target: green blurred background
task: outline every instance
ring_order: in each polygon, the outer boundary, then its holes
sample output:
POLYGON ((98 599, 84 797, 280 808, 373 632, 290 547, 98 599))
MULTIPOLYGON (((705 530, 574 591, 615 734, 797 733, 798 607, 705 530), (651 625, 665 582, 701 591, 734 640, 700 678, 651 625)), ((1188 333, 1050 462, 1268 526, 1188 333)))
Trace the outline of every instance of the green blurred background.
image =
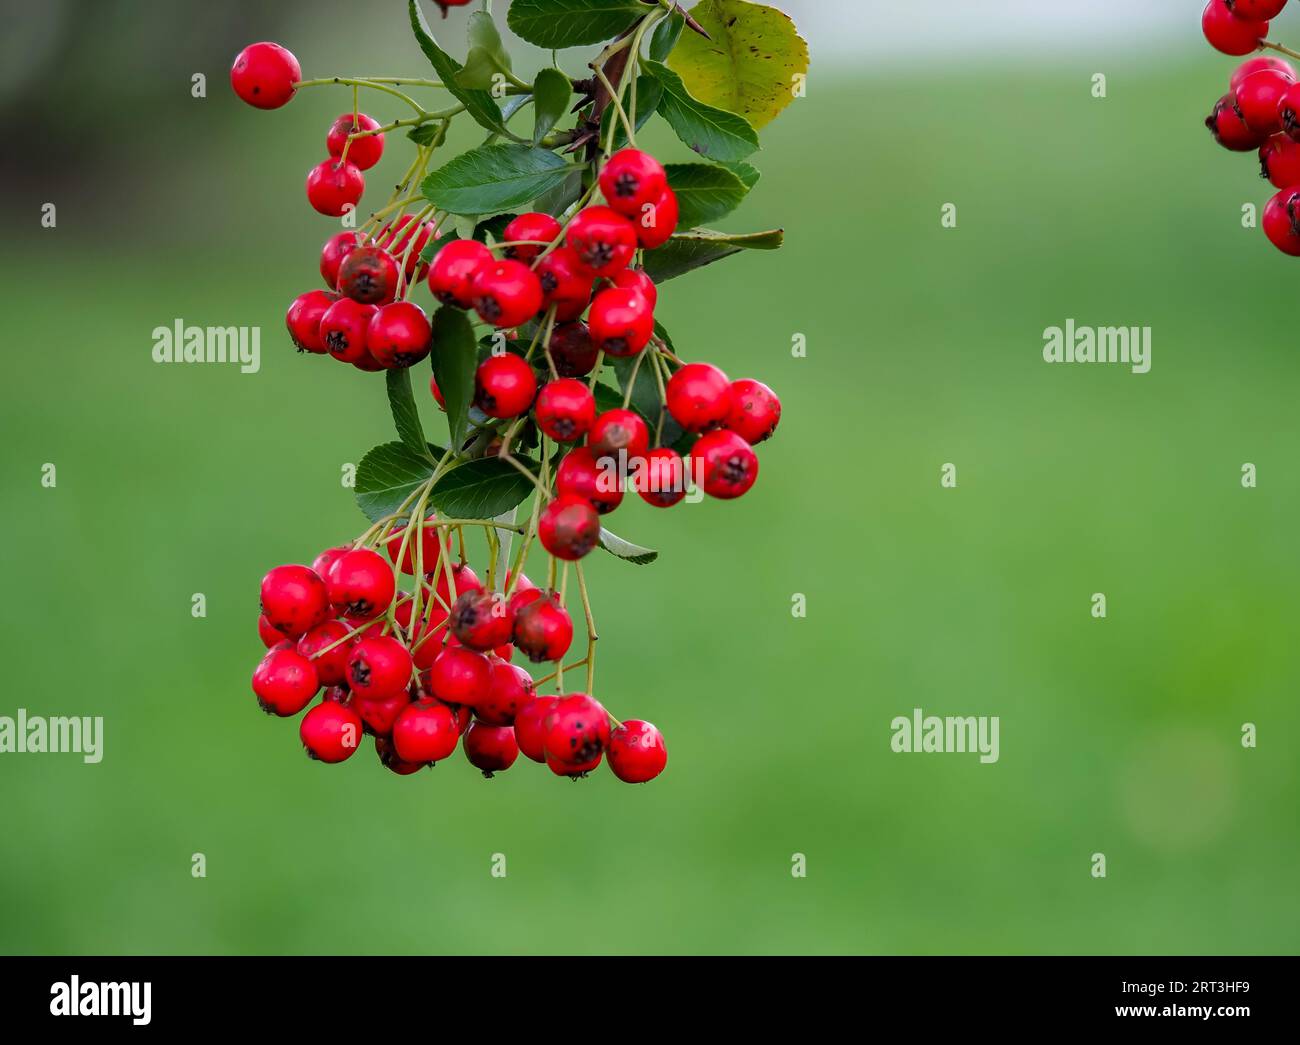
MULTIPOLYGON (((281 329, 287 302, 315 285, 318 246, 337 226, 308 208, 301 185, 349 91, 312 89, 276 113, 248 110, 228 92, 228 60, 245 41, 278 38, 301 57, 305 74, 428 75, 401 9, 345 18, 344 6, 52 3, 56 25, 29 13, 10 41, 4 174, 7 372, 0 389, 7 692, 0 714, 104 715, 106 757, 0 755, 0 951, 25 953, 720 952, 1295 952, 1300 935, 1296 675, 1297 360, 1288 308, 1300 269, 1239 223, 1241 204, 1267 200, 1251 160, 1217 150, 1199 124, 1233 67, 1199 41, 1196 4, 1157 53, 1056 39, 995 61, 826 62, 815 35, 809 92, 763 133, 762 181, 725 229, 787 228, 784 251, 736 257, 662 288, 660 314, 682 353, 773 384, 786 411, 749 497, 658 512, 631 501, 611 521, 620 535, 661 550, 660 562, 640 569, 598 552, 588 560, 601 639, 596 693, 617 715, 654 720, 669 740, 669 770, 652 786, 626 787, 606 773, 572 784, 527 761, 485 782, 460 757, 410 779, 383 772, 368 747, 337 768, 303 758, 294 722, 266 719, 251 697, 258 578, 273 564, 310 558, 364 527, 339 470, 391 434, 381 379, 292 351, 281 329), (1153 371, 1044 365, 1041 331, 1067 320, 1154 328, 1153 371), (928 713, 1001 716, 1001 760, 891 753, 889 721, 919 705, 928 713), (179 318, 196 325, 261 325, 263 370, 153 364, 151 330, 179 318), (38 227, 43 202, 58 204, 58 229, 38 227), (1091 593, 1108 595, 1109 618, 1091 619, 1091 593), (1259 748, 1241 748, 1241 723, 1258 724, 1259 748), (959 488, 939 488, 943 463, 957 464, 959 488), (1259 489, 1241 488, 1242 463, 1258 465, 1259 489), (943 203, 958 205, 958 229, 939 227, 943 203), (208 75, 209 97, 190 98, 192 73, 208 75), (1090 96, 1092 73, 1108 75, 1108 98, 1090 96), (208 618, 190 617, 192 593, 206 593, 208 618), (1107 854, 1108 878, 1090 876, 1092 853, 1107 854), (40 487, 43 463, 58 465, 57 489, 40 487), (807 619, 791 617, 792 593, 808 595, 807 619), (490 877, 491 854, 506 854, 508 877, 490 877), (207 878, 190 877, 191 854, 206 854, 207 878), (807 335, 807 359, 791 358, 792 334, 807 335), (807 878, 791 877, 793 853, 807 855, 807 878)), ((372 207, 408 160, 395 138, 364 202, 372 207)), ((689 158, 670 135, 648 133, 663 158, 689 158)), ((462 13, 440 32, 460 52, 462 13)))

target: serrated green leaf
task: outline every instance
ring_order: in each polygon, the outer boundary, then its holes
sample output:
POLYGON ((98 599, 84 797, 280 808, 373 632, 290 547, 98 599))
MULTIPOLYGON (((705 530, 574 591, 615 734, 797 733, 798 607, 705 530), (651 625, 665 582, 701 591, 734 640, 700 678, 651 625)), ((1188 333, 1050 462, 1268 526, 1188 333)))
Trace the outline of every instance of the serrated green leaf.
POLYGON ((505 228, 517 215, 513 213, 503 213, 488 218, 478 222, 473 229, 472 237, 480 242, 487 243, 489 238, 495 242, 501 242, 505 228))
POLYGON ((674 11, 671 16, 661 21, 657 26, 651 38, 649 49, 649 57, 654 61, 664 62, 673 49, 681 35, 685 24, 684 18, 680 11, 674 11))
POLYGON ((440 126, 435 123, 426 123, 412 128, 407 134, 408 139, 420 146, 427 146, 433 143, 438 137, 440 133, 440 126))
POLYGON ((354 491, 356 502, 363 513, 373 522, 395 512, 406 499, 432 475, 435 463, 427 445, 423 455, 403 442, 391 442, 374 447, 363 457, 357 468, 354 491))
POLYGON ((386 369, 387 394, 396 431, 401 441, 418 455, 429 456, 428 444, 424 435, 416 403, 413 394, 409 368, 386 369))
POLYGON ((744 118, 734 113, 707 104, 692 96, 677 73, 657 61, 645 61, 646 70, 660 80, 664 90, 657 109, 680 139, 693 150, 716 161, 736 161, 745 159, 759 148, 757 133, 744 118))
POLYGON ((535 105, 533 141, 535 145, 543 139, 567 113, 572 95, 572 88, 568 77, 555 67, 545 67, 538 72, 533 84, 533 96, 535 105))
POLYGON ((665 167, 669 183, 676 196, 679 209, 679 227, 692 228, 718 219, 730 213, 743 201, 748 189, 739 176, 726 168, 715 164, 694 163, 690 164, 669 164, 665 167))
MULTIPOLYGON (((662 86, 656 78, 647 74, 637 76, 636 85, 636 113, 633 121, 634 131, 638 132, 656 111, 662 95, 662 86)), ((614 134, 613 151, 624 148, 628 143, 626 131, 615 107, 610 104, 602 114, 601 141, 605 141, 612 121, 617 121, 618 127, 614 134)), ((625 97, 625 104, 631 106, 631 95, 630 91, 625 97)))
POLYGON ((728 234, 705 229, 694 229, 687 233, 674 236, 660 248, 644 253, 644 267, 655 283, 660 283, 745 250, 775 250, 783 244, 783 230, 778 229, 746 234, 728 234))
POLYGON ((474 395, 474 376, 477 363, 477 347, 470 321, 464 312, 452 306, 444 305, 435 312, 432 321, 433 334, 432 367, 446 406, 450 435, 449 446, 458 450, 464 443, 467 426, 468 411, 474 395))
POLYGON ((497 143, 478 147, 460 155, 425 178, 420 188, 425 198, 451 213, 461 215, 489 215, 526 204, 559 185, 574 170, 570 164, 547 150, 513 143, 497 143))
POLYGON ((482 90, 465 89, 456 83, 456 77, 461 68, 460 64, 443 50, 436 42, 419 6, 418 0, 409 0, 409 17, 413 32, 421 49, 446 88, 466 109, 474 120, 487 130, 500 134, 507 134, 500 108, 489 92, 482 90))
POLYGON ((597 43, 617 37, 641 17, 653 11, 638 0, 513 0, 507 18, 508 27, 521 38, 540 47, 551 50, 597 43))
POLYGON ((654 562, 658 557, 659 553, 655 550, 636 545, 618 536, 602 526, 599 540, 602 548, 620 558, 638 565, 644 565, 654 562))
POLYGON ((463 88, 489 90, 498 82, 496 78, 505 78, 512 68, 510 58, 504 47, 499 33, 491 16, 484 11, 475 11, 470 15, 467 27, 469 47, 465 63, 457 75, 457 84, 463 88))
POLYGON ((582 196, 583 188, 583 171, 575 168, 565 179, 552 189, 539 196, 534 202, 534 210, 558 216, 582 196))
POLYGON ((722 162, 720 165, 736 174, 748 189, 753 189, 760 179, 761 175, 757 168, 745 161, 722 162))
POLYGON ((533 483, 508 462, 496 457, 487 457, 458 466, 443 475, 434 486, 429 501, 437 511, 449 518, 472 519, 491 519, 510 511, 536 489, 533 483))

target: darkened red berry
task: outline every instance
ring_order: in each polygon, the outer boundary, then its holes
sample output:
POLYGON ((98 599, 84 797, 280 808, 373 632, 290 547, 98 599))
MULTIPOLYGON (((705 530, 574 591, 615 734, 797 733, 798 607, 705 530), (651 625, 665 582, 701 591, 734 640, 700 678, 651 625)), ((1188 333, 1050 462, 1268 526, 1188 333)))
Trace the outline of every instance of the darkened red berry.
POLYGON ((637 245, 636 229, 628 219, 609 207, 595 206, 586 208, 573 218, 568 227, 566 243, 574 251, 580 271, 594 277, 607 277, 626 267, 631 260, 637 245))
POLYGON ((1287 4, 1287 0, 1227 0, 1227 7, 1239 18, 1250 20, 1269 20, 1279 14, 1287 4))
POLYGON ((649 447, 649 429, 640 415, 629 409, 615 408, 598 415, 588 434, 588 446, 598 460, 609 458, 622 465, 644 456, 649 447))
POLYGON ((447 646, 441 650, 426 675, 424 683, 429 692, 441 700, 450 703, 476 707, 489 697, 492 685, 491 665, 487 657, 482 654, 461 646, 447 646))
POLYGON ((764 383, 751 379, 741 379, 731 383, 730 409, 725 421, 725 426, 735 432, 752 445, 764 441, 774 433, 781 416, 781 404, 775 393, 764 383))
POLYGON ((362 721, 356 711, 348 704, 326 700, 310 709, 300 723, 300 738, 309 756, 314 759, 331 764, 342 762, 354 754, 361 740, 363 729, 362 721))
POLYGON ((634 219, 636 237, 640 246, 646 249, 655 249, 666 243, 676 230, 679 218, 679 207, 677 197, 671 188, 665 188, 657 201, 651 206, 644 208, 640 216, 634 219))
POLYGON ((351 643, 345 641, 350 629, 339 620, 328 620, 299 637, 296 648, 300 654, 313 660, 320 682, 327 686, 336 686, 346 682, 346 670, 351 643))
POLYGON ((363 173, 349 161, 342 162, 332 157, 321 162, 309 171, 306 182, 307 197, 313 208, 324 215, 337 217, 355 208, 364 191, 365 182, 363 173))
POLYGON ((341 115, 333 122, 327 134, 327 150, 332 157, 341 157, 346 146, 348 161, 364 171, 378 163, 383 153, 384 145, 384 133, 364 134, 348 143, 349 136, 355 133, 376 131, 381 126, 377 121, 365 114, 348 112, 341 115))
POLYGON ((328 288, 332 291, 337 289, 339 269, 345 257, 359 246, 357 233, 353 231, 343 231, 331 237, 323 246, 319 264, 320 273, 328 288))
POLYGON ((592 302, 588 320, 590 333, 598 348, 613 357, 627 357, 636 355, 649 342, 654 330, 653 306, 639 289, 612 287, 598 292, 592 302))
POLYGON ((533 699, 535 691, 533 680, 526 670, 498 657, 490 657, 491 683, 488 697, 474 708, 475 717, 486 724, 501 726, 513 724, 519 709, 533 699))
POLYGON ((487 415, 499 418, 513 418, 525 413, 531 405, 537 391, 537 380, 532 367, 520 356, 508 352, 501 355, 489 355, 476 369, 474 404, 487 415))
POLYGON ((268 713, 283 717, 294 716, 308 704, 319 689, 319 682, 313 663, 289 646, 272 648, 259 663, 252 676, 252 687, 262 709, 268 713))
POLYGON ((548 767, 554 774, 575 779, 585 778, 592 772, 598 768, 603 758, 603 754, 597 754, 592 758, 582 762, 566 762, 555 757, 547 751, 545 761, 548 767))
POLYGON ((401 759, 398 755, 390 736, 384 735, 376 737, 375 749, 381 764, 396 774, 404 776, 413 774, 424 768, 428 764, 421 762, 408 762, 401 759))
POLYGON ((501 772, 510 768, 518 758, 519 750, 513 729, 509 726, 492 726, 478 721, 470 725, 463 738, 463 748, 469 762, 487 778, 491 778, 495 772, 501 772))
POLYGON ((356 363, 369 357, 366 338, 370 320, 378 310, 377 306, 361 304, 348 297, 341 297, 329 306, 320 321, 320 336, 327 351, 338 360, 349 363, 356 363))
POLYGON ((287 103, 295 93, 295 84, 302 80, 300 64, 294 55, 281 45, 270 42, 259 42, 247 46, 236 56, 230 72, 231 85, 237 95, 248 104, 261 109, 275 109, 287 103))
POLYGON ((321 320, 330 306, 339 299, 339 295, 321 290, 312 290, 298 296, 291 304, 286 315, 286 326, 291 338, 298 350, 323 355, 327 350, 320 332, 321 320))
POLYGON ((463 308, 469 308, 473 306, 472 283, 479 269, 494 262, 491 252, 484 244, 474 240, 455 239, 441 247, 429 266, 428 283, 430 290, 436 299, 445 304, 450 304, 463 308))
MULTIPOLYGON (((396 565, 398 556, 402 553, 401 572, 407 576, 415 573, 416 541, 421 541, 422 545, 418 550, 425 573, 432 573, 439 561, 438 533, 435 514, 429 513, 417 536, 406 542, 405 552, 402 551, 404 537, 407 528, 405 524, 395 524, 381 542, 391 562, 396 565)), ((451 537, 449 533, 443 538, 445 546, 450 547, 451 537)), ((444 579, 442 587, 447 587, 444 579)))
POLYGON ((572 442, 584 436, 594 422, 596 415, 596 405, 593 393, 585 382, 572 378, 561 378, 549 382, 539 390, 534 405, 534 415, 539 429, 547 436, 559 442, 572 442))
POLYGON ((652 506, 666 508, 679 503, 686 496, 686 470, 684 460, 670 447, 660 447, 649 451, 633 472, 633 487, 642 499, 652 506))
POLYGON ((1218 100, 1205 122, 1207 127, 1218 144, 1232 151, 1249 151, 1257 147, 1262 143, 1263 137, 1250 130, 1245 124, 1236 108, 1234 96, 1229 94, 1218 100))
POLYGON ((364 699, 382 699, 404 691, 410 683, 413 667, 409 652, 398 639, 391 636, 363 637, 352 647, 347 660, 346 679, 352 694, 364 699))
POLYGON ((456 721, 450 709, 438 700, 422 699, 407 706, 399 716, 393 727, 392 740, 397 756, 405 762, 432 763, 446 758, 455 750, 459 737, 456 721))
POLYGON ((466 647, 483 653, 510 642, 514 616, 508 601, 502 593, 483 590, 465 592, 458 596, 451 608, 450 627, 457 640, 466 647))
POLYGON ((611 732, 607 753, 608 765, 620 781, 631 783, 643 783, 655 778, 664 770, 667 760, 666 747, 661 733, 655 726, 645 721, 632 719, 625 721, 611 732))
POLYGON ((539 763, 546 762, 545 737, 551 715, 559 701, 558 697, 550 695, 540 695, 520 706, 515 717, 514 727, 517 742, 522 753, 531 760, 539 763))
POLYGON ((606 514, 617 508, 623 501, 624 493, 617 464, 607 458, 602 462, 598 460, 589 447, 576 447, 563 457, 556 473, 556 493, 561 496, 576 496, 589 501, 599 514, 606 514))
POLYGON ((722 429, 705 434, 695 444, 691 451, 692 480, 708 495, 722 499, 729 499, 741 496, 751 488, 758 475, 758 460, 749 444, 740 436, 730 430, 722 429))
POLYGON ((339 269, 338 284, 339 292, 360 303, 381 305, 393 301, 396 294, 398 282, 398 265, 393 256, 386 250, 373 245, 358 247, 343 258, 339 269))
POLYGON ((296 638, 326 620, 331 615, 325 582, 312 570, 302 565, 284 565, 273 568, 263 578, 260 589, 261 608, 272 627, 291 638, 296 638))
POLYGON ((1263 218, 1263 228, 1270 241, 1284 253, 1294 256, 1300 256, 1300 187, 1290 187, 1280 191, 1272 197, 1266 206, 1263 218))
POLYGON ((569 561, 580 559, 590 552, 599 541, 600 527, 599 517, 589 501, 569 494, 553 499, 542 512, 538 521, 538 536, 544 548, 557 558, 569 561))
POLYGON ((732 405, 730 380, 719 368, 707 363, 689 363, 677 370, 666 383, 665 402, 670 415, 687 431, 702 432, 721 425, 728 417, 732 405))
POLYGON ((589 374, 595 366, 599 351, 591 337, 587 325, 580 321, 556 324, 549 342, 548 352, 560 377, 581 377, 589 374))
POLYGON ((545 748, 548 755, 563 762, 582 764, 598 756, 606 749, 610 739, 610 725, 607 713, 601 704, 585 694, 576 694, 563 697, 553 710, 545 736, 545 748))
POLYGON ((282 642, 289 640, 288 636, 272 626, 264 613, 259 615, 258 622, 258 631, 259 637, 265 646, 269 649, 282 642))
POLYGON ((410 692, 404 688, 386 697, 376 698, 366 698, 353 694, 350 699, 353 707, 362 720, 365 731, 376 736, 389 736, 399 715, 411 701, 410 692))
POLYGON ((645 205, 656 203, 667 186, 666 170, 651 155, 634 148, 626 148, 613 154, 601 170, 598 181, 602 194, 611 208, 626 216, 637 218, 645 205))
POLYGON ((594 279, 581 265, 575 252, 566 245, 553 250, 537 262, 535 270, 543 292, 543 307, 556 306, 557 323, 566 323, 577 319, 585 310, 591 299, 594 279))
POLYGON ((329 600, 341 614, 364 620, 374 617, 384 612, 393 599, 396 587, 395 577, 389 564, 375 551, 363 548, 346 552, 334 562, 327 580, 329 600))
POLYGON ((543 291, 537 275, 525 264, 507 258, 482 265, 474 275, 471 290, 472 304, 481 319, 498 327, 514 327, 526 322, 543 307, 543 291))
POLYGON ((553 591, 529 602, 518 611, 513 622, 513 637, 515 646, 535 663, 559 660, 569 649, 573 636, 573 624, 569 613, 560 603, 559 598, 553 591))
POLYGON ((403 368, 411 366, 425 358, 432 349, 432 333, 430 323, 423 309, 410 301, 397 301, 383 306, 371 317, 366 336, 367 348, 373 358, 386 368, 403 368))
POLYGON ((502 233, 503 242, 521 245, 505 247, 504 256, 523 262, 530 262, 537 257, 540 252, 560 234, 561 224, 551 215, 538 212, 530 212, 518 216, 506 225, 502 233))

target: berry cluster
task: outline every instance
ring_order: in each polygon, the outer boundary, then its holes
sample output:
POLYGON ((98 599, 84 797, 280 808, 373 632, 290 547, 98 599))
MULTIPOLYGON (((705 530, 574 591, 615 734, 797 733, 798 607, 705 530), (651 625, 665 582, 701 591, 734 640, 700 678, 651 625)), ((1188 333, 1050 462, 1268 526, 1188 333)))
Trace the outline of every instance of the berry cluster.
MULTIPOLYGON (((1295 68, 1281 57, 1259 56, 1244 61, 1231 76, 1228 92, 1217 101, 1205 123, 1217 142, 1229 151, 1258 153, 1262 177, 1279 190, 1266 204, 1262 225, 1269 240, 1284 253, 1300 257, 1300 91, 1295 68)), ((1210 0, 1203 12, 1202 25, 1207 40, 1217 51, 1241 57, 1264 46, 1286 50, 1266 40, 1270 20, 1283 10, 1288 0, 1210 0)))

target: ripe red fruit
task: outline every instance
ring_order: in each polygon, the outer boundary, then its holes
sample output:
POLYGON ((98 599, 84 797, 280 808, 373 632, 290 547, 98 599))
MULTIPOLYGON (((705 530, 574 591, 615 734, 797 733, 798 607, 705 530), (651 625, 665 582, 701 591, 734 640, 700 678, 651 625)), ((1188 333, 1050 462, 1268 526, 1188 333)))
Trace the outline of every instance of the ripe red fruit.
POLYGON ((1249 151, 1261 145, 1264 137, 1250 130, 1245 124, 1236 108, 1234 96, 1229 93, 1217 101, 1210 115, 1206 118, 1205 123, 1218 144, 1231 151, 1249 151))
POLYGON ((585 693, 562 697, 551 714, 545 737, 546 754, 559 761, 572 764, 582 764, 600 756, 610 741, 610 724, 605 708, 585 693))
POLYGON ((384 226, 375 236, 376 244, 384 248, 397 259, 403 259, 406 279, 423 279, 427 270, 427 265, 421 258, 421 254, 436 230, 435 223, 428 221, 421 221, 416 224, 414 215, 404 215, 395 223, 384 226), (415 242, 411 244, 413 234, 415 242))
POLYGON ((1249 129, 1260 135, 1269 135, 1281 131, 1281 118, 1279 114, 1279 104, 1293 83, 1292 79, 1283 73, 1273 70, 1264 70, 1246 77, 1236 89, 1235 98, 1237 111, 1249 129))
POLYGON ((489 698, 492 686, 491 664, 485 655, 461 646, 447 646, 441 650, 428 671, 424 680, 425 689, 441 700, 451 703, 475 707, 489 698))
POLYGON ((399 640, 392 636, 362 637, 351 649, 347 660, 346 679, 353 694, 364 699, 383 699, 405 690, 410 683, 413 665, 409 652, 399 640))
POLYGON ((640 415, 629 409, 614 408, 599 415, 588 434, 588 446, 597 459, 611 458, 622 466, 644 456, 649 448, 649 429, 640 415), (626 461, 620 460, 620 455, 625 457, 626 461))
POLYGON ((730 380, 720 369, 708 363, 689 363, 673 373, 666 385, 665 401, 668 412, 686 431, 703 432, 722 424, 729 415, 732 405, 730 380))
POLYGON ((587 325, 580 321, 560 324, 555 327, 548 345, 548 352, 560 377, 580 377, 589 374, 595 366, 599 351, 591 337, 587 325))
MULTIPOLYGON (((423 546, 420 550, 420 560, 426 574, 433 572, 439 560, 438 536, 439 532, 435 525, 436 516, 431 513, 426 516, 425 525, 421 526, 416 538, 408 542, 400 567, 402 574, 413 575, 415 571, 415 540, 420 540, 423 546)), ((406 529, 405 524, 395 524, 382 541, 390 561, 396 565, 406 529)), ((445 545, 450 548, 451 538, 449 532, 444 538, 445 545)), ((444 577, 442 587, 445 593, 446 585, 444 577)))
POLYGON ((327 619, 330 615, 326 585, 314 571, 302 565, 284 565, 273 568, 263 578, 260 589, 261 608, 271 626, 291 638, 297 638, 327 619))
MULTIPOLYGON (((467 564, 452 564, 451 572, 455 587, 455 593, 457 597, 466 591, 482 589, 483 585, 474 572, 467 564)), ((446 572, 439 572, 436 587, 437 594, 445 603, 450 604, 452 600, 451 591, 446 572)))
MULTIPOLYGON (((518 216, 505 226, 502 235, 504 242, 539 241, 543 244, 549 244, 560 234, 561 225, 552 215, 538 212, 530 212, 518 216)), ((523 242, 522 245, 505 247, 504 253, 505 257, 527 263, 535 259, 544 247, 523 242)))
POLYGON ((320 323, 321 340, 330 354, 342 362, 355 363, 368 357, 366 337, 371 318, 378 311, 377 306, 361 304, 349 297, 342 297, 332 303, 322 317, 320 323))
POLYGON ((391 771, 398 775, 406 776, 414 773, 425 767, 425 763, 404 761, 398 755, 390 736, 377 736, 375 747, 380 762, 391 771))
POLYGON ((309 756, 314 759, 330 764, 342 762, 354 754, 360 742, 363 731, 362 721, 356 711, 347 704, 327 700, 310 709, 300 723, 300 738, 309 756))
POLYGON ((507 259, 481 265, 473 277, 471 295, 474 308, 484 321, 501 328, 518 326, 531 318, 541 309, 543 302, 543 291, 537 275, 524 263, 507 259))
POLYGON ((475 240, 451 240, 440 249, 429 266, 428 285, 435 298, 445 304, 450 304, 463 308, 470 308, 473 303, 472 286, 473 280, 480 268, 493 264, 494 260, 489 249, 483 244, 475 240))
POLYGON ((763 383, 752 379, 741 379, 731 383, 731 405, 724 426, 735 432, 753 446, 773 435, 782 414, 780 401, 772 389, 763 383))
POLYGON ((634 148, 625 148, 611 156, 600 172, 598 181, 602 193, 610 207, 625 216, 639 217, 645 204, 656 204, 667 185, 667 177, 663 166, 650 155, 634 148))
POLYGON ((587 500, 573 495, 558 496, 548 504, 538 519, 538 536, 544 548, 557 558, 569 561, 578 560, 590 552, 598 543, 600 531, 599 518, 595 510, 587 500))
POLYGON ((576 447, 563 458, 556 472, 555 490, 558 496, 575 496, 586 500, 602 515, 613 511, 622 503, 624 495, 618 469, 607 458, 605 464, 599 462, 589 447, 576 447))
POLYGON ((594 279, 582 267, 575 252, 570 247, 562 246, 553 250, 537 262, 535 270, 543 292, 543 307, 556 306, 557 320, 562 323, 570 322, 578 318, 590 302, 594 279))
POLYGON ((425 358, 432 349, 432 332, 430 323, 423 309, 410 301, 397 301, 383 306, 372 316, 367 329, 366 344, 371 356, 385 368, 402 368, 411 366, 425 358))
POLYGON ((640 290, 613 287, 598 292, 592 302, 588 323, 591 335, 598 348, 613 357, 631 357, 641 351, 650 340, 654 329, 653 309, 650 303, 640 290))
POLYGON ((439 701, 425 698, 408 705, 399 716, 393 727, 392 738, 395 751, 399 758, 407 762, 430 763, 440 761, 454 752, 459 736, 456 721, 451 710, 439 701))
POLYGON ((354 709, 362 719, 364 731, 376 736, 390 736, 394 724, 399 715, 411 701, 410 691, 405 688, 384 698, 368 698, 352 695, 351 702, 354 709))
POLYGON ((395 593, 396 584, 392 569, 379 554, 372 550, 363 548, 349 551, 338 558, 331 568, 327 583, 329 600, 341 614, 362 620, 373 618, 386 610, 395 593))
POLYGON ((465 647, 482 652, 490 651, 510 642, 514 619, 514 615, 509 603, 501 593, 481 590, 467 591, 459 595, 451 607, 450 627, 457 640, 465 647))
POLYGON ((635 221, 635 232, 639 245, 645 249, 654 249, 666 243, 676 230, 679 218, 679 208, 676 196, 671 188, 666 188, 653 206, 646 207, 635 221))
POLYGON ((547 436, 559 442, 572 442, 584 436, 594 422, 596 415, 595 397, 586 383, 573 378, 562 378, 547 383, 538 392, 534 406, 534 414, 538 428, 547 436))
POLYGON ((294 96, 296 84, 302 79, 300 64, 294 55, 281 45, 270 42, 259 42, 247 46, 236 56, 230 72, 231 85, 238 97, 252 106, 267 110, 281 107, 294 96))
POLYGON ((1263 218, 1263 228, 1270 241, 1286 254, 1300 257, 1300 187, 1290 187, 1280 191, 1272 197, 1266 206, 1263 218))
POLYGON ((532 367, 520 356, 510 353, 489 356, 476 369, 474 404, 487 415, 498 418, 514 418, 524 413, 530 408, 537 391, 537 381, 532 367))
POLYGON ((1211 46, 1225 54, 1237 56, 1245 55, 1256 49, 1260 40, 1266 36, 1268 29, 1268 21, 1255 21, 1237 17, 1228 5, 1227 0, 1210 0, 1204 9, 1202 17, 1202 27, 1204 35, 1211 46))
POLYGON ((291 304, 286 315, 286 326, 292 340, 299 351, 323 354, 327 351, 320 332, 321 320, 328 308, 339 299, 339 295, 321 290, 312 290, 298 296, 291 304))
POLYGON ((600 765, 603 755, 599 754, 584 762, 576 763, 563 761, 551 755, 548 750, 545 759, 548 768, 556 775, 569 777, 573 779, 585 778, 600 765))
POLYGON ((1259 154, 1261 169, 1261 176, 1278 188, 1285 188, 1300 184, 1300 145, 1283 134, 1279 134, 1272 137, 1260 147, 1259 154))
POLYGON ((488 725, 504 726, 513 724, 519 709, 532 700, 535 693, 535 684, 527 671, 500 658, 490 659, 491 682, 489 695, 473 709, 475 717, 488 725))
POLYGON ((594 277, 607 277, 626 267, 631 260, 637 245, 636 228, 623 216, 609 207, 593 206, 580 211, 569 224, 565 243, 574 251, 580 271, 594 277))
POLYGON ((282 642, 287 641, 290 637, 272 626, 264 613, 259 615, 258 622, 258 631, 259 637, 265 646, 269 649, 282 642))
POLYGON ((541 695, 520 706, 515 717, 514 728, 517 742, 522 753, 531 760, 541 763, 546 761, 545 744, 545 737, 550 717, 559 701, 558 697, 550 695, 541 695))
POLYGON ((1278 113, 1281 129, 1290 137, 1295 140, 1300 140, 1300 85, 1292 85, 1284 94, 1278 106, 1278 113))
POLYGON ((610 281, 615 287, 638 291, 646 298, 652 309, 657 305, 658 292, 655 283, 643 268, 628 268, 614 274, 610 281))
POLYGON ((381 125, 377 121, 365 114, 348 112, 341 115, 333 122, 327 134, 327 150, 332 157, 340 157, 347 147, 347 160, 363 171, 371 168, 381 159, 384 147, 384 137, 382 133, 365 135, 355 138, 348 146, 348 136, 356 132, 376 131, 381 125))
POLYGON ((1287 0, 1227 0, 1227 6, 1238 18, 1250 20, 1268 20, 1280 13, 1286 5, 1287 0))
POLYGON ((319 688, 319 682, 313 663, 295 650, 286 646, 271 649, 257 666, 252 677, 252 687, 264 712, 282 717, 289 717, 296 714, 309 703, 319 688))
POLYGON ((1240 65, 1234 73, 1230 81, 1230 93, 1235 93, 1236 89, 1246 77, 1256 72, 1270 69, 1283 73, 1292 80, 1296 80, 1296 72, 1293 66, 1282 58, 1270 56, 1259 56, 1247 60, 1240 65))
POLYGON ((656 777, 665 769, 667 759, 666 747, 661 733, 653 724, 640 720, 627 720, 612 731, 607 750, 608 765, 620 781, 631 783, 644 783, 656 777))
POLYGON ((406 634, 416 668, 423 671, 430 667, 441 650, 448 615, 437 602, 431 599, 421 608, 420 618, 412 628, 411 615, 413 604, 411 597, 405 595, 399 602, 395 612, 395 618, 406 634))
POLYGON ((633 473, 633 487, 643 500, 655 507, 668 508, 678 503, 686 496, 686 474, 684 460, 670 447, 660 447, 649 451, 633 473))
POLYGON ((749 444, 736 433, 725 429, 707 433, 698 440, 691 451, 692 478, 709 495, 723 500, 741 496, 751 488, 758 475, 758 460, 749 444))
POLYGON ((345 257, 359 246, 357 233, 353 231, 343 231, 333 236, 323 244, 319 265, 321 276, 330 290, 337 290, 339 269, 345 257))
POLYGON ((559 660, 569 650, 573 636, 573 624, 570 616, 553 591, 530 601, 516 613, 513 623, 513 637, 515 646, 534 663, 559 660))
POLYGON ((332 157, 321 162, 310 170, 306 182, 307 197, 313 208, 323 215, 338 217, 355 208, 363 193, 365 185, 364 176, 352 162, 340 162, 332 157))
POLYGON ((328 620, 309 631, 299 638, 296 647, 298 652, 305 657, 312 659, 320 682, 327 686, 336 686, 345 682, 350 643, 340 641, 346 637, 351 629, 338 620, 328 620), (332 646, 327 653, 320 652, 332 646))
POLYGON ((394 300, 398 282, 398 265, 393 256, 387 251, 377 246, 370 245, 356 248, 345 256, 340 265, 338 277, 338 291, 361 304, 385 304, 394 300))
POLYGON ((513 729, 509 726, 491 726, 479 721, 470 725, 464 735, 463 748, 470 763, 483 772, 484 778, 491 778, 495 772, 505 771, 513 765, 520 753, 513 729))

